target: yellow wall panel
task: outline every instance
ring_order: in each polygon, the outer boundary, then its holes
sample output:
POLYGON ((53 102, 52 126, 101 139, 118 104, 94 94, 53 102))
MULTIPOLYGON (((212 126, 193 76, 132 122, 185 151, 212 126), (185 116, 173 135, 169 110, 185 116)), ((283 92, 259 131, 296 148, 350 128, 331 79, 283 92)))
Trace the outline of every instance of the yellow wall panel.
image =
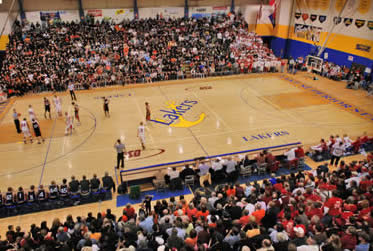
POLYGON ((0 51, 5 51, 6 49, 7 44, 9 43, 9 39, 8 35, 2 35, 0 39, 0 51))

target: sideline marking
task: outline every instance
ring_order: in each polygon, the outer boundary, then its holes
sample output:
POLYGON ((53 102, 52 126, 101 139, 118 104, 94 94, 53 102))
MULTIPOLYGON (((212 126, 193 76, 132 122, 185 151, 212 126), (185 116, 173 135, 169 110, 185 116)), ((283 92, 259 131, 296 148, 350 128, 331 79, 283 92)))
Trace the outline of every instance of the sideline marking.
POLYGON ((335 104, 339 107, 346 111, 352 112, 353 114, 357 115, 361 118, 368 119, 372 122, 373 122, 373 114, 366 112, 358 107, 353 105, 348 104, 341 100, 335 98, 327 93, 326 93, 306 84, 300 81, 286 75, 283 74, 279 76, 280 79, 285 80, 292 85, 312 93, 322 98, 327 100, 329 104, 335 104))
POLYGON ((48 155, 50 150, 51 144, 52 141, 55 128, 56 122, 58 118, 59 117, 56 117, 53 124, 51 136, 49 137, 49 141, 43 165, 40 178, 39 183, 39 188, 42 182, 44 172, 47 161, 48 155))

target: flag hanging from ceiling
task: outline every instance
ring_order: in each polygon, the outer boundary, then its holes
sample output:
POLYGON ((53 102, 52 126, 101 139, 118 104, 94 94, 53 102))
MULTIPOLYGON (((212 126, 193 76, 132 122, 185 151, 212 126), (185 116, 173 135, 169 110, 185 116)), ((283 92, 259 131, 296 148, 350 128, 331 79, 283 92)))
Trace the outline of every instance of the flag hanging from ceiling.
POLYGON ((276 14, 279 2, 281 1, 279 0, 270 0, 269 3, 271 10, 270 8, 270 13, 269 18, 271 21, 273 27, 277 26, 276 25, 276 14))

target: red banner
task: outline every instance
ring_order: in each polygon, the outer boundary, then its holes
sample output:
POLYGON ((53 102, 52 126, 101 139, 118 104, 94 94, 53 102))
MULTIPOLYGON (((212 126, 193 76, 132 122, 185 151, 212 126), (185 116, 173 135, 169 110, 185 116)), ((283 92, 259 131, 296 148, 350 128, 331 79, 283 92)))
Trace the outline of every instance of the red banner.
POLYGON ((96 9, 92 9, 94 10, 89 10, 87 11, 87 15, 89 15, 95 17, 101 17, 102 15, 102 10, 96 9))

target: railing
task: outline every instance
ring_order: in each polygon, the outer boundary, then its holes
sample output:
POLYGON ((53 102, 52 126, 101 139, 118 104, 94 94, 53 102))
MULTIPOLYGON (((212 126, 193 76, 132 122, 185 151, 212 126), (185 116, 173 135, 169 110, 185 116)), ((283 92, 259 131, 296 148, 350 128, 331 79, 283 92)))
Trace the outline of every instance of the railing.
POLYGON ((120 180, 122 184, 125 180, 128 186, 128 181, 132 181, 140 179, 154 177, 156 172, 166 167, 179 167, 184 166, 187 164, 191 164, 195 163, 197 159, 202 159, 206 161, 215 159, 219 157, 224 157, 242 154, 256 154, 261 151, 266 150, 272 150, 273 152, 284 151, 290 147, 294 147, 302 144, 300 142, 296 142, 294 143, 290 143, 281 145, 265 147, 247 150, 216 155, 208 156, 202 156, 197 158, 165 163, 153 165, 120 171, 120 180))

